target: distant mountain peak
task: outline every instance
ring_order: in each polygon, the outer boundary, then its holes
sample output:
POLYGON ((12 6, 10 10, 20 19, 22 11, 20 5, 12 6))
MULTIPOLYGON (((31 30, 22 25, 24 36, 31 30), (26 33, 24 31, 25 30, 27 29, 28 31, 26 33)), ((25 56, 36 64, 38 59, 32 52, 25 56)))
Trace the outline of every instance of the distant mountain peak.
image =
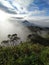
POLYGON ((22 22, 24 23, 28 22, 29 24, 29 21, 25 20, 22 22))
POLYGON ((31 21, 25 20, 21 23, 23 23, 23 25, 28 26, 36 26, 36 24, 29 22, 31 21))

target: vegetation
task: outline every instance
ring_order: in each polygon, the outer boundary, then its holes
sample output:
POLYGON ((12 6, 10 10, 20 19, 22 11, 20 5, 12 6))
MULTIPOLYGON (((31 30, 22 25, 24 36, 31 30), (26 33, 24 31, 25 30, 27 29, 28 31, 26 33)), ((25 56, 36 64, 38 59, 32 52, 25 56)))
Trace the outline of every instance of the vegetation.
POLYGON ((49 37, 47 35, 46 38, 44 38, 36 33, 31 33, 33 34, 29 34, 27 38, 28 38, 28 42, 29 41, 32 43, 37 43, 41 44, 45 46, 49 46, 49 37))
POLYGON ((16 35, 18 34, 11 34, 13 35, 10 34, 6 37, 8 37, 8 40, 3 40, 1 43, 1 45, 8 46, 13 45, 11 46, 15 46, 18 42, 19 44, 20 38, 16 35))
MULTIPOLYGON (((5 46, 3 45, 3 46, 0 46, 0 65, 49 65, 49 46, 48 45, 46 46, 44 44, 41 44, 42 42, 40 41, 40 42, 38 42, 39 40, 42 40, 43 38, 39 37, 38 35, 32 34, 31 35, 28 35, 28 38, 27 39, 28 39, 28 41, 24 42, 21 41, 19 45, 14 45, 15 44, 15 41, 17 43, 17 40, 21 39, 17 36, 17 34, 12 34, 11 36, 10 34, 8 35, 8 40, 4 40, 4 42, 2 41, 2 44, 6 43, 9 44, 9 42, 12 42, 13 44, 12 46, 5 46), (38 41, 36 41, 36 38, 38 41), (36 41, 36 42, 35 41, 36 41)), ((43 41, 44 42, 44 41, 43 41)), ((46 42, 45 42, 46 43, 46 42)))
POLYGON ((3 46, 2 48, 0 45, 0 65, 49 65, 49 46, 45 46, 38 44, 34 44, 27 42, 23 43, 20 43, 20 44, 16 46, 6 47, 3 46))

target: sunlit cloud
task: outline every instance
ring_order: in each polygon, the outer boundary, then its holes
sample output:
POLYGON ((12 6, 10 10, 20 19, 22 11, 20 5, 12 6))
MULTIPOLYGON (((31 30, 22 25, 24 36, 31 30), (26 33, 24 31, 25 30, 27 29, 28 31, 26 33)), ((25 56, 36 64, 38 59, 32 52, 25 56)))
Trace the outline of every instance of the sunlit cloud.
POLYGON ((9 4, 10 3, 4 0, 0 0, 1 2, 2 4, 3 2, 3 5, 9 8, 14 8, 9 4))
POLYGON ((0 11, 0 23, 6 20, 7 18, 8 20, 9 15, 8 14, 1 10, 0 11))
POLYGON ((17 2, 22 6, 24 7, 28 7, 28 5, 34 0, 14 0, 17 2))
POLYGON ((39 16, 42 17, 40 16, 46 17, 44 16, 49 16, 49 6, 48 8, 49 4, 49 2, 48 4, 49 0, 0 0, 0 4, 1 3, 4 5, 0 5, 0 9, 1 9, 7 13, 9 13, 10 15, 10 13, 17 17, 18 16, 22 17, 22 16, 26 18, 29 17, 35 16, 39 16), (41 3, 41 4, 40 5, 40 3, 41 3))
POLYGON ((29 17, 31 16, 25 18, 25 19, 34 21, 35 19, 35 21, 39 20, 42 22, 45 22, 40 20, 46 20, 45 21, 47 22, 47 19, 49 23, 49 16, 33 16, 29 17))

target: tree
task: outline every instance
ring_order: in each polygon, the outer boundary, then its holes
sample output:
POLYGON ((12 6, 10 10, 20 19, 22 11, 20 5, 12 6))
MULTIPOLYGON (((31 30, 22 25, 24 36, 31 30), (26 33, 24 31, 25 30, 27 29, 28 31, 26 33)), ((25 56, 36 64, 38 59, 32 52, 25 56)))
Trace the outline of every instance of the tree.
POLYGON ((14 44, 12 45, 16 45, 17 41, 21 39, 16 35, 18 34, 12 34, 10 37, 10 42, 14 44))
POLYGON ((4 45, 9 45, 9 40, 4 40, 0 43, 4 45))
POLYGON ((8 36, 8 40, 4 40, 0 43, 2 44, 6 44, 4 45, 8 44, 6 45, 10 44, 14 46, 15 45, 20 42, 17 42, 21 39, 16 35, 18 34, 11 34, 13 35, 9 34, 8 36))

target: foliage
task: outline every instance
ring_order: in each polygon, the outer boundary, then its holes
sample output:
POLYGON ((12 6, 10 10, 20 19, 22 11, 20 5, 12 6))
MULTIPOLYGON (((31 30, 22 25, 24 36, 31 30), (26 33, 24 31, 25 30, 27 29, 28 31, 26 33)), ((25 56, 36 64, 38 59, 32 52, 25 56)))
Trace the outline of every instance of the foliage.
POLYGON ((49 36, 48 38, 49 35, 47 34, 46 38, 43 37, 37 33, 33 32, 35 33, 30 34, 27 36, 27 40, 32 43, 33 42, 34 43, 38 43, 46 46, 49 45, 49 36))
POLYGON ((18 42, 19 44, 20 38, 16 35, 18 34, 11 34, 13 35, 9 34, 7 37, 9 38, 7 40, 3 40, 1 43, 2 47, 4 44, 4 46, 8 46, 12 45, 13 46, 17 45, 18 42))
POLYGON ((34 44, 27 42, 23 42, 25 43, 20 43, 20 44, 16 46, 6 47, 2 46, 4 47, 0 46, 0 65, 49 65, 49 46, 44 46, 40 44, 34 44))

